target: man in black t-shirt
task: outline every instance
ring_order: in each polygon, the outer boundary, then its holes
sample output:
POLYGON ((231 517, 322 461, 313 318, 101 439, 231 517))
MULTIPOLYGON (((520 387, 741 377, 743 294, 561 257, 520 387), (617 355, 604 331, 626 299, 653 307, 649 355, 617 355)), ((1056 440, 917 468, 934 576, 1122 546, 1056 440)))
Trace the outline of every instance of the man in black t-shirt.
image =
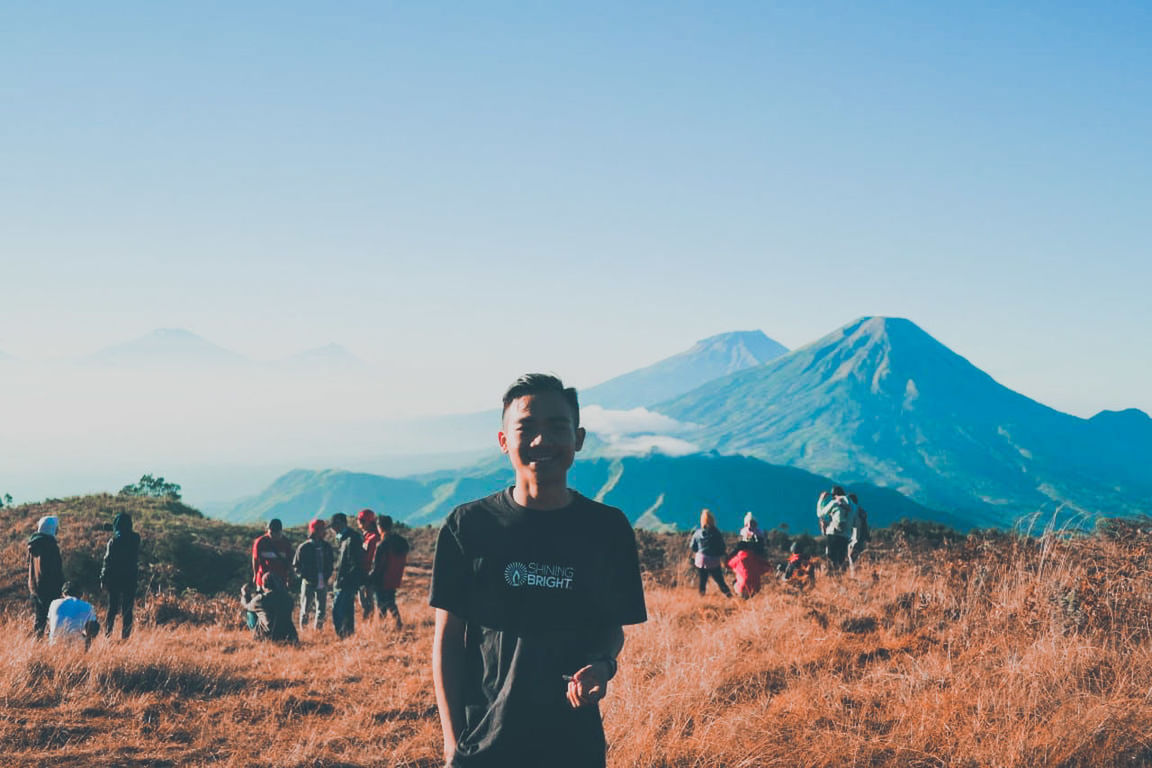
POLYGON ((432 671, 443 733, 446 763, 454 768, 555 766, 590 767, 605 766, 605 741, 597 702, 605 696, 624 638, 622 626, 647 620, 634 534, 622 511, 594 502, 567 488, 567 473, 584 441, 576 393, 551 375, 531 374, 521 377, 504 395, 503 427, 497 436, 516 473, 515 486, 456 508, 445 521, 438 537, 429 603, 437 609, 432 671))

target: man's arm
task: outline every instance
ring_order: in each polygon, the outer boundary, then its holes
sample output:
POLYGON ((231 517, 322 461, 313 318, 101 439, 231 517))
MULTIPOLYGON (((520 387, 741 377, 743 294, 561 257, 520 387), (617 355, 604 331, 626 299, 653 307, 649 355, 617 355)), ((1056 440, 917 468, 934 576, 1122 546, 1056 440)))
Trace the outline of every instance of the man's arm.
POLYGON ((597 647, 590 650, 589 656, 591 662, 573 674, 568 684, 567 698, 574 709, 594 704, 606 696, 608 680, 616 673, 616 659, 623 647, 625 638, 622 627, 616 626, 606 632, 597 647))
POLYGON ((434 690, 442 728, 445 763, 451 763, 456 749, 457 739, 464 727, 463 685, 462 681, 464 654, 465 624, 463 619, 443 609, 436 608, 435 613, 435 624, 432 659, 434 690))

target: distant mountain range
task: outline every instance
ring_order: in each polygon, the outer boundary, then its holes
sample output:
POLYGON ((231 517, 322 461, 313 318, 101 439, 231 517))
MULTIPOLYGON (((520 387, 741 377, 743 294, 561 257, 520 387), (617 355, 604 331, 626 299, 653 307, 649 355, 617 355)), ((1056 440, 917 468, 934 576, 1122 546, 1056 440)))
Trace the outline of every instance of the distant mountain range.
POLYGON ((687 350, 649 366, 614 378, 580 393, 582 404, 596 404, 609 409, 630 409, 664 401, 688 392, 714 379, 742 370, 761 365, 788 353, 787 348, 767 336, 762 331, 757 330, 725 333, 703 339, 687 350))
MULTIPOLYGON (((751 510, 765 528, 786 524, 790 530, 815 532, 815 502, 820 492, 832 486, 831 479, 798 469, 776 466, 749 457, 704 454, 682 457, 654 456, 578 460, 569 475, 570 485, 590 497, 623 509, 633 523, 641 527, 690 529, 697 524, 701 508, 713 508, 722 529, 739 530, 744 513, 751 510)), ((351 515, 364 506, 412 525, 437 524, 456 505, 510 486, 514 477, 506 462, 487 462, 481 470, 458 473, 436 473, 421 477, 395 479, 363 473, 297 470, 282 476, 260 495, 244 501, 225 516, 233 522, 265 521, 277 516, 286 525, 300 525, 315 517, 327 517, 338 511, 351 515)), ((965 519, 929 510, 894 491, 860 483, 851 488, 858 493, 874 525, 886 525, 902 517, 936 520, 964 528, 965 519)))
POLYGON ((1142 411, 1106 412, 1088 420, 1061 413, 1006 388, 906 319, 874 317, 858 320, 809 345, 763 365, 716 379, 689 393, 652 407, 661 413, 702 426, 692 439, 708 449, 749 455, 854 482, 868 481, 895 489, 930 507, 964 514, 978 524, 1012 525, 1020 516, 1061 506, 1068 512, 1123 514, 1149 512, 1152 487, 1152 423, 1142 411))

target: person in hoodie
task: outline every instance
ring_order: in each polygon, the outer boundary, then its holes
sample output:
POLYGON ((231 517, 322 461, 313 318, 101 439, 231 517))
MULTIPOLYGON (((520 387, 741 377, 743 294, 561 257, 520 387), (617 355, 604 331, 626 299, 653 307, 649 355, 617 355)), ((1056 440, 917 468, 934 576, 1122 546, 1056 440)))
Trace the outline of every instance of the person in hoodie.
POLYGON ((410 546, 407 540, 393 530, 394 524, 391 516, 385 515, 378 518, 378 526, 382 537, 376 549, 372 567, 368 574, 369 588, 374 589, 381 617, 390 613, 394 616, 395 628, 400 630, 402 622, 396 602, 396 592, 401 583, 410 546))
POLYGON ((308 525, 309 537, 297 547, 292 566, 300 580, 300 604, 299 623, 302 630, 306 626, 308 615, 314 611, 314 627, 321 630, 326 617, 327 595, 331 582, 334 565, 334 555, 332 545, 325 539, 326 525, 322 519, 313 519, 308 525))
POLYGON ((126 640, 132 632, 134 605, 137 589, 140 536, 133 529, 132 516, 125 511, 115 515, 112 525, 113 533, 107 544, 100 575, 101 588, 106 591, 108 596, 105 633, 108 637, 112 634, 117 615, 122 615, 121 637, 126 640))
MULTIPOLYGON (((376 514, 370 509, 362 509, 357 515, 357 523, 363 533, 363 553, 361 566, 363 574, 371 571, 380 537, 376 514)), ((360 600, 365 621, 371 618, 374 612, 375 604, 375 590, 370 583, 365 582, 360 589, 360 600)))
POLYGON ((48 615, 51 603, 60 597, 64 582, 61 557, 56 537, 58 529, 58 518, 52 515, 43 517, 38 521, 37 530, 27 541, 28 557, 28 585, 35 612, 34 633, 37 638, 43 637, 48 624, 48 615))
POLYGON ((252 634, 255 639, 294 644, 298 642, 298 637, 293 619, 293 600, 282 580, 273 572, 263 573, 262 591, 253 592, 247 583, 241 590, 241 600, 244 608, 255 615, 256 619, 252 634))
POLYGON ((817 514, 820 531, 825 537, 828 562, 830 571, 834 573, 843 571, 852 565, 848 559, 848 547, 850 539, 855 533, 857 522, 856 508, 842 486, 835 486, 830 493, 826 491, 821 493, 817 503, 817 514))
POLYGON ((757 552, 755 543, 743 540, 737 543, 735 550, 727 565, 735 574, 736 578, 734 587, 737 594, 744 598, 751 597, 761 590, 763 574, 769 570, 769 563, 757 552))
POLYGON ((334 567, 333 596, 332 614, 335 631, 340 638, 347 637, 354 633, 355 626, 355 599, 363 580, 363 546, 361 537, 347 523, 347 516, 343 513, 336 513, 331 516, 330 525, 336 537, 336 559, 334 567))
POLYGON ((690 549, 698 577, 698 588, 700 595, 704 596, 708 578, 712 578, 726 597, 731 597, 731 592, 724 579, 722 570, 724 563, 725 545, 723 536, 717 527, 713 513, 708 509, 703 509, 700 518, 700 528, 694 532, 690 542, 690 549))

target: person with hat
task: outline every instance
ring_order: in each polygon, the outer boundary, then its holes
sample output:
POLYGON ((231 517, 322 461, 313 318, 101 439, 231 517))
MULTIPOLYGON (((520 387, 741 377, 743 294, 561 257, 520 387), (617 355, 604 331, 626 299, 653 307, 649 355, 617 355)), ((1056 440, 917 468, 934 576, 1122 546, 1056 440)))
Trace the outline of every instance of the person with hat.
POLYGON ((299 624, 302 629, 306 626, 309 614, 314 612, 314 628, 321 629, 326 616, 327 596, 334 566, 334 554, 332 546, 325 538, 327 527, 323 519, 314 519, 308 524, 309 537, 297 547, 293 561, 293 568, 300 580, 300 600, 299 624))
POLYGON ((336 554, 333 579, 333 601, 332 612, 334 628, 339 638, 348 637, 354 633, 355 625, 355 597, 363 581, 363 546, 361 536, 347 524, 347 516, 343 513, 334 513, 330 520, 330 525, 336 537, 336 554))
POLYGON ((293 556, 292 547, 284 535, 282 521, 276 517, 268 521, 266 532, 253 542, 252 557, 253 580, 256 585, 262 585, 264 573, 275 573, 281 580, 281 584, 288 585, 290 576, 290 566, 293 556))
POLYGON ((54 645, 59 641, 77 641, 83 637, 85 650, 90 646, 92 639, 99 633, 99 623, 92 605, 81 598, 83 594, 79 585, 69 581, 62 586, 63 596, 51 602, 48 613, 49 643, 54 645))
MULTIPOLYGON (((380 537, 376 516, 373 510, 365 508, 360 510, 357 516, 357 523, 363 533, 363 553, 361 565, 362 573, 366 574, 371 571, 380 537)), ((360 598, 363 614, 363 618, 366 622, 373 615, 375 604, 375 591, 371 584, 365 582, 360 589, 360 598)), ((383 613, 383 605, 380 609, 383 613)))
POLYGON ((118 613, 122 616, 121 638, 126 639, 130 636, 133 626, 134 603, 137 589, 140 536, 133 530, 132 517, 127 511, 115 515, 112 525, 113 535, 108 541, 100 575, 100 585, 108 594, 105 634, 111 636, 118 613))
POLYGON ((27 541, 28 559, 28 585, 35 612, 34 633, 37 638, 42 638, 47 627, 50 604, 61 596, 62 587, 64 582, 61 557, 56 537, 58 529, 58 519, 54 514, 40 518, 37 524, 37 530, 27 541))

